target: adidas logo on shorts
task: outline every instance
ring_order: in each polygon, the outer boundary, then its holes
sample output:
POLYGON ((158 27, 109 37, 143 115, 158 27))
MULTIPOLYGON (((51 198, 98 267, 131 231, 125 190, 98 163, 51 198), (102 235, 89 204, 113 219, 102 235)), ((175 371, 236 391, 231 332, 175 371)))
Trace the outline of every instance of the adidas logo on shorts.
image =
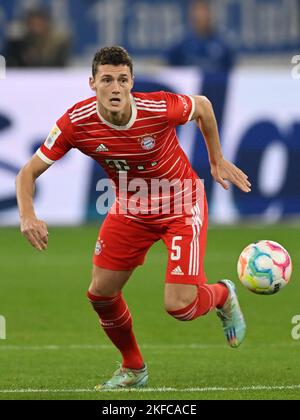
POLYGON ((180 266, 178 266, 170 272, 172 273, 170 274, 175 275, 184 275, 184 274, 180 266))

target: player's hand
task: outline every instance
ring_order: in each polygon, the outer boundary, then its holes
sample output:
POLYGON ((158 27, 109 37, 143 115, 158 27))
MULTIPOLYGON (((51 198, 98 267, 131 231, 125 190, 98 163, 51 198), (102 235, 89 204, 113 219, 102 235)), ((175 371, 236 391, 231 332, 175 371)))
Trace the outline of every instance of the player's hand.
POLYGON ((238 187, 242 191, 247 193, 251 191, 251 184, 248 179, 248 176, 242 171, 232 163, 223 158, 216 163, 211 165, 211 173, 215 181, 221 184, 225 190, 229 190, 229 185, 224 181, 226 180, 238 187))
POLYGON ((26 239, 30 242, 32 246, 41 251, 47 249, 48 243, 48 231, 46 223, 42 221, 35 218, 25 218, 21 219, 21 223, 20 228, 21 232, 26 239))

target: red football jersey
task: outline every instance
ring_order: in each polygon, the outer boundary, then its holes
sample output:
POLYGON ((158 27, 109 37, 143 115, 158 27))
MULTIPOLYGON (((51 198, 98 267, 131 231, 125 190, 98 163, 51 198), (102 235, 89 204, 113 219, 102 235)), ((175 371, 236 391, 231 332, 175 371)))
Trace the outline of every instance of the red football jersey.
POLYGON ((133 93, 131 96, 132 114, 129 122, 123 126, 117 126, 105 120, 98 111, 96 96, 76 104, 65 113, 56 123, 45 142, 36 153, 46 163, 51 164, 58 160, 72 148, 78 149, 98 162, 109 176, 116 188, 116 201, 118 208, 122 208, 127 217, 156 222, 181 216, 162 202, 163 198, 170 198, 174 205, 175 196, 180 195, 175 184, 181 184, 183 189, 188 189, 183 186, 184 180, 191 180, 192 188, 186 195, 192 197, 192 204, 195 204, 195 194, 198 183, 198 177, 194 172, 188 159, 180 146, 175 129, 177 125, 184 124, 190 120, 194 111, 194 101, 192 97, 187 95, 180 95, 162 91, 150 93, 133 93), (149 187, 147 195, 148 201, 140 203, 140 210, 137 214, 133 199, 134 192, 140 191, 139 180, 149 187), (173 187, 165 196, 161 189, 155 190, 154 180, 166 180, 174 183, 173 187), (121 183, 131 190, 127 195, 121 194, 121 183), (153 188, 158 194, 153 193, 153 188))

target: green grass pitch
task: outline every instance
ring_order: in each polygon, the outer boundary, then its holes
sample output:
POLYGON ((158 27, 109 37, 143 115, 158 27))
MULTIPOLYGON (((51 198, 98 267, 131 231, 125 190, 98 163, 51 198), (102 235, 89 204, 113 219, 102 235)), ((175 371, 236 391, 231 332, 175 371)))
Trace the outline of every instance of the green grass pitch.
POLYGON ((279 225, 271 227, 238 226, 234 227, 214 227, 209 231, 205 265, 209 282, 215 282, 222 278, 231 278, 237 283, 236 264, 239 253, 250 242, 260 239, 272 239, 284 245, 291 253, 294 269, 291 283, 277 295, 269 296, 254 295, 238 284, 240 301, 245 314, 248 330, 246 340, 239 349, 231 349, 226 345, 219 321, 214 313, 187 323, 180 323, 165 313, 163 302, 164 275, 166 264, 166 252, 162 243, 157 243, 149 253, 145 265, 137 269, 123 291, 132 313, 136 335, 149 369, 150 382, 144 391, 110 392, 97 393, 93 391, 94 385, 107 379, 116 367, 115 362, 120 360, 119 354, 111 345, 99 327, 96 315, 92 310, 85 296, 90 281, 92 253, 98 230, 97 225, 78 228, 50 228, 49 249, 42 254, 29 246, 16 228, 0 228, 0 257, 1 285, 0 314, 6 318, 7 339, 0 341, 1 373, 0 378, 0 399, 170 399, 300 399, 300 340, 294 340, 291 335, 293 315, 300 315, 299 240, 299 226, 279 225))

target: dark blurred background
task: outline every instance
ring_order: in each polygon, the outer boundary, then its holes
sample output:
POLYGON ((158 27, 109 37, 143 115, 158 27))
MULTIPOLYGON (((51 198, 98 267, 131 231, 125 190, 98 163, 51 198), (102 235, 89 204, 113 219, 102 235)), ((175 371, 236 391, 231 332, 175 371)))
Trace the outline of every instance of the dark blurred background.
MULTIPOLYGON (((249 174, 253 187, 252 193, 246 196, 235 189, 225 192, 211 180, 209 163, 201 134, 193 122, 177 129, 182 146, 200 177, 204 179, 209 203, 211 220, 220 223, 234 223, 245 220, 275 223, 283 219, 299 219, 300 205, 299 165, 300 159, 300 115, 299 108, 300 86, 300 0, 71 0, 0 0, 0 79, 0 108, 0 225, 18 224, 18 217, 14 189, 14 176, 45 139, 57 119, 76 102, 93 95, 88 85, 93 55, 102 46, 118 44, 124 46, 134 58, 136 75, 134 90, 139 91, 163 90, 181 93, 206 95, 213 104, 219 128, 224 154, 249 174), (5 59, 7 64, 6 79, 3 64, 5 59)), ((81 154, 72 151, 39 180, 36 200, 37 212, 51 224, 77 224, 101 218, 96 211, 96 203, 99 193, 96 189, 97 180, 104 176, 101 168, 81 154)))
MULTIPOLYGON (((90 61, 90 57, 94 50, 104 45, 121 44, 133 55, 135 59, 165 63, 170 60, 172 64, 195 64, 183 58, 180 50, 174 59, 174 50, 170 57, 170 49, 186 41, 187 48, 197 45, 197 39, 202 41, 202 47, 205 42, 214 38, 215 44, 211 44, 211 55, 222 55, 222 47, 231 49, 237 60, 248 58, 263 58, 266 54, 276 56, 299 50, 300 35, 299 0, 214 0, 208 1, 162 0, 19 0, 1 0, 0 9, 0 50, 4 55, 8 44, 29 38, 48 37, 48 42, 53 48, 53 54, 61 48, 66 48, 66 57, 56 57, 56 65, 83 64, 90 61), (207 5, 212 11, 207 12, 207 5)), ((22 65, 12 59, 12 64, 22 65)), ((38 63, 32 58, 33 66, 38 63)), ((28 65, 29 60, 21 64, 28 65)), ((193 55, 189 50, 189 58, 193 55)))

